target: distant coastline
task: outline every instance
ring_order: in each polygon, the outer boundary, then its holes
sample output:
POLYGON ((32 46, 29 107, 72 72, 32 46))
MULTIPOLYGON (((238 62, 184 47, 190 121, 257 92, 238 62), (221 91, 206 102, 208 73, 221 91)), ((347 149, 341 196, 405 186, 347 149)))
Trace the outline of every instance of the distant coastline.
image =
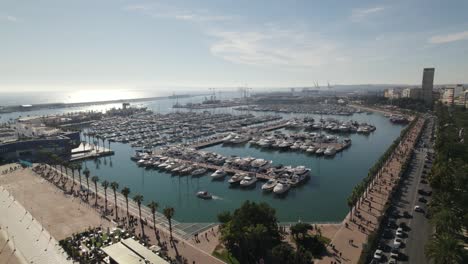
POLYGON ((180 95, 176 95, 155 97, 149 97, 129 99, 120 99, 100 101, 85 102, 71 103, 47 103, 35 104, 27 105, 29 104, 20 105, 4 106, 0 106, 0 113, 26 112, 44 109, 50 109, 67 108, 88 106, 97 105, 109 104, 116 103, 123 103, 127 102, 130 103, 150 101, 156 100, 167 99, 172 99, 187 98, 196 96, 200 96, 200 94, 195 95, 185 94, 180 95))

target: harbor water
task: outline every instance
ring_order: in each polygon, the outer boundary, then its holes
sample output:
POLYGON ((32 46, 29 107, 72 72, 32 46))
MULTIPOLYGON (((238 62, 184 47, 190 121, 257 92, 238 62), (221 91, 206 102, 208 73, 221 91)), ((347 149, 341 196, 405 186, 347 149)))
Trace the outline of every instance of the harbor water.
MULTIPOLYGON (((352 146, 332 158, 319 157, 301 152, 270 150, 251 147, 249 143, 237 146, 216 145, 203 150, 216 152, 226 156, 235 155, 246 157, 247 156, 272 160, 274 166, 279 164, 297 166, 303 165, 311 169, 311 179, 302 186, 291 189, 284 198, 279 198, 271 193, 263 193, 260 188, 262 183, 258 181, 255 189, 230 188, 227 177, 222 181, 214 181, 207 175, 200 177, 172 175, 161 171, 139 167, 129 158, 135 151, 127 144, 112 142, 111 147, 116 155, 93 160, 84 161, 83 165, 89 168, 92 176, 96 175, 102 180, 119 182, 120 188, 129 187, 131 191, 130 198, 137 194, 143 194, 145 205, 153 200, 160 204, 159 212, 166 206, 175 207, 175 219, 181 222, 215 222, 220 212, 237 208, 246 200, 267 203, 276 209, 278 218, 282 222, 304 221, 313 222, 340 222, 348 212, 346 199, 355 185, 365 177, 369 169, 399 135, 404 126, 391 124, 383 115, 376 113, 370 115, 363 113, 350 116, 322 116, 345 120, 350 119, 375 125, 378 129, 369 135, 355 134, 344 135, 352 139, 352 146), (214 195, 214 200, 201 200, 194 195, 201 190, 206 190, 214 195)), ((4 122, 22 116, 44 115, 77 111, 100 111, 119 106, 119 103, 78 108, 52 109, 30 112, 3 114, 0 121, 4 122)), ((156 112, 165 113, 172 110, 173 99, 162 99, 138 104, 156 112)), ((179 99, 179 103, 202 101, 203 96, 179 99)), ((240 113, 230 108, 208 110, 210 111, 240 113)), ((287 118, 302 116, 294 114, 281 114, 287 118)), ((321 116, 307 115, 317 120, 321 116)), ((266 114, 262 112, 252 112, 257 115, 266 114)))

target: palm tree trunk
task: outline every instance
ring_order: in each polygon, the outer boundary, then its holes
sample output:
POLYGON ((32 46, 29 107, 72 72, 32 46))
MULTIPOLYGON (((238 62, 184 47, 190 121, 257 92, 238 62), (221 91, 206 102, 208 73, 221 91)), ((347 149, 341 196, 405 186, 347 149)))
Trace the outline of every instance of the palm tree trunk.
POLYGON ((97 206, 97 201, 98 197, 97 192, 97 185, 95 182, 95 206, 97 206))
POLYGON ((104 189, 105 193, 105 213, 107 213, 107 189, 106 188, 104 189))
POLYGON ((129 226, 129 208, 128 203, 128 199, 126 196, 126 204, 127 218, 127 222, 129 226))
POLYGON ((115 208, 115 213, 116 219, 118 219, 118 215, 117 200, 116 193, 114 190, 114 194, 115 208))
POLYGON ((142 232, 142 238, 146 237, 145 236, 144 231, 144 227, 141 215, 141 205, 138 204, 139 212, 140 223, 142 232))
POLYGON ((170 241, 174 240, 173 239, 172 232, 172 225, 171 218, 168 219, 169 224, 170 234, 170 241))

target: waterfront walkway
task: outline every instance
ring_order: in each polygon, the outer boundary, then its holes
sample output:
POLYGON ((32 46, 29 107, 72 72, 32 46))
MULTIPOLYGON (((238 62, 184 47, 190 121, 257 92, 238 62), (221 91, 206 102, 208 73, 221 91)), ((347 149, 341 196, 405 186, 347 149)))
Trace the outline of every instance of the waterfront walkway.
POLYGON ((0 240, 2 243, 2 247, 0 250, 0 263, 36 263, 38 264, 73 263, 67 259, 67 255, 52 235, 42 226, 40 222, 35 219, 31 213, 24 208, 3 186, 0 186, 0 210, 1 214, 0 221, 0 240))
POLYGON ((368 236, 370 234, 378 228, 379 220, 383 215, 385 205, 389 199, 393 189, 397 186, 402 167, 406 160, 409 159, 414 148, 419 134, 424 124, 424 119, 420 118, 400 143, 394 152, 384 165, 380 170, 363 195, 352 210, 353 214, 348 214, 343 221, 341 228, 338 230, 332 239, 331 243, 328 247, 329 255, 318 261, 318 263, 357 263, 361 255, 364 246, 367 242, 368 236))
MULTIPOLYGON (((206 251, 202 248, 198 247, 191 239, 195 234, 199 234, 206 230, 206 232, 212 232, 218 223, 181 223, 175 220, 172 220, 173 235, 174 239, 171 243, 169 236, 169 225, 165 216, 156 211, 156 227, 159 231, 159 239, 156 238, 156 232, 152 228, 152 214, 150 209, 143 204, 141 205, 142 213, 142 220, 148 224, 144 225, 145 233, 153 244, 157 244, 158 241, 166 245, 168 252, 171 257, 182 256, 191 263, 195 263, 218 264, 223 262, 210 254, 219 242, 211 239, 211 245, 206 251)), ((125 197, 119 192, 117 192, 118 215, 121 218, 126 216, 126 206, 125 197)), ((93 206, 92 210, 100 211, 104 206, 104 189, 98 184, 98 207, 93 206)), ((138 206, 129 196, 129 212, 132 217, 139 219, 138 206)), ((114 197, 112 189, 108 188, 107 193, 108 202, 107 205, 109 210, 114 209, 114 197)), ((90 206, 94 204, 94 183, 90 182, 89 192, 91 193, 88 203, 90 206)), ((70 189, 72 184, 71 170, 67 173, 63 171, 63 176, 68 178, 69 180, 65 189, 70 189)), ((80 189, 79 177, 75 174, 75 188, 80 189)), ((141 226, 135 226, 135 234, 141 236, 141 226)), ((86 190, 86 178, 82 176, 82 185, 86 190)), ((61 170, 48 166, 59 175, 61 170)), ((108 217, 112 217, 111 213, 108 217)))
MULTIPOLYGON (((214 223, 181 223, 172 219, 172 223, 173 233, 182 238, 187 239, 191 237, 196 233, 198 233, 217 225, 214 223)), ((161 212, 156 212, 156 226, 163 227, 161 228, 169 229, 169 224, 165 216, 161 212)), ((124 216, 126 213, 126 201, 124 196, 119 192, 117 192, 117 206, 121 209, 120 216, 124 216)), ((148 221, 149 224, 152 223, 152 216, 151 209, 143 204, 141 205, 142 217, 143 219, 148 221)), ((138 205, 129 196, 129 213, 137 217, 139 216, 138 211, 138 205)), ((108 208, 114 208, 114 196, 111 188, 107 189, 108 208)), ((97 187, 99 197, 104 199, 104 190, 99 183, 97 187)), ((62 174, 71 180, 73 178, 70 170, 64 170, 62 174)), ((94 183, 90 182, 90 192, 94 194, 94 183)), ((82 176, 82 183, 83 188, 86 188, 86 178, 82 176)), ((75 182, 80 186, 79 177, 75 174, 75 182)), ((57 173, 60 173, 60 170, 56 170, 57 173)), ((54 170, 56 168, 50 167, 54 170)))

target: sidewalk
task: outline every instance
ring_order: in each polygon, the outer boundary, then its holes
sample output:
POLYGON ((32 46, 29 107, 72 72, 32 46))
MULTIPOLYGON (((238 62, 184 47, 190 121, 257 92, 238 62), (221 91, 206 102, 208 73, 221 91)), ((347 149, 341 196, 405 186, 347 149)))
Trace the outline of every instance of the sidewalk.
POLYGON ((401 142, 393 154, 376 176, 367 191, 358 202, 353 209, 353 215, 349 214, 346 216, 340 229, 335 235, 332 240, 333 248, 328 246, 329 255, 318 261, 318 263, 357 263, 360 257, 364 245, 367 241, 368 235, 377 228, 378 218, 382 216, 384 207, 389 198, 392 190, 398 182, 398 177, 404 163, 409 156, 416 143, 416 139, 424 122, 420 118, 412 129, 401 142))

